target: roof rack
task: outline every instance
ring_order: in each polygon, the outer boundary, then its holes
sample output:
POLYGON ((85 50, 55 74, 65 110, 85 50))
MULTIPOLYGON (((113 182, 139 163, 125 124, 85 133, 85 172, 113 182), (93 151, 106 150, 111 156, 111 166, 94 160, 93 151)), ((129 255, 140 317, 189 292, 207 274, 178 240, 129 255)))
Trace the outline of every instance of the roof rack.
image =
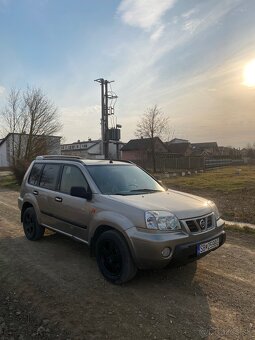
POLYGON ((73 156, 57 155, 40 155, 42 156, 38 156, 37 155, 36 160, 69 160, 81 162, 82 158, 78 156, 73 156))
POLYGON ((131 164, 135 164, 135 163, 129 160, 114 160, 114 159, 111 161, 117 161, 131 164))

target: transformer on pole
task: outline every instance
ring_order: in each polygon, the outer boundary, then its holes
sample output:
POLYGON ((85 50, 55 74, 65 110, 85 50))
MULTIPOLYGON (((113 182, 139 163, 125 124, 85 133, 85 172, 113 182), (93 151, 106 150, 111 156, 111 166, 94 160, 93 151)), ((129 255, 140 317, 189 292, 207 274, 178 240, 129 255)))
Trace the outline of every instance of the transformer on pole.
POLYGON ((109 130, 109 115, 113 115, 114 113, 114 106, 108 104, 110 99, 111 101, 118 99, 116 98, 118 98, 116 94, 111 91, 109 91, 109 87, 108 85, 115 81, 109 81, 102 78, 101 78, 94 80, 99 83, 100 83, 101 87, 101 135, 103 146, 103 152, 105 159, 109 159, 109 140, 113 140, 118 142, 120 139, 120 128, 121 126, 117 124, 111 128, 109 130))

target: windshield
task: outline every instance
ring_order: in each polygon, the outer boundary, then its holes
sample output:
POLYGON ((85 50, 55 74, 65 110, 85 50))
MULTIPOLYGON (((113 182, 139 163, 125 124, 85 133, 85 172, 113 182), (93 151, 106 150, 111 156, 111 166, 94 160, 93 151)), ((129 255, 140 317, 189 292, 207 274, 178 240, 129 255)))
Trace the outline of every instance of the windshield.
POLYGON ((140 168, 134 165, 102 165, 98 166, 94 165, 89 165, 87 168, 91 176, 98 187, 103 194, 114 195, 133 195, 165 191, 165 189, 160 185, 150 176, 140 168))

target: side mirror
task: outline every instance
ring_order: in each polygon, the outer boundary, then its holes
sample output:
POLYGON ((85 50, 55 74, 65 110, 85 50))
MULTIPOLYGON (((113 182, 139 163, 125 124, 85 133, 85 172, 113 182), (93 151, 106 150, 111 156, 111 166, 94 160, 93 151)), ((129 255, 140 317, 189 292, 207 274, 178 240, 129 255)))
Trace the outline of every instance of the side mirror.
POLYGON ((87 190, 83 187, 71 187, 71 193, 70 191, 71 196, 73 196, 83 198, 89 200, 93 199, 92 198, 92 194, 91 191, 85 191, 87 190))

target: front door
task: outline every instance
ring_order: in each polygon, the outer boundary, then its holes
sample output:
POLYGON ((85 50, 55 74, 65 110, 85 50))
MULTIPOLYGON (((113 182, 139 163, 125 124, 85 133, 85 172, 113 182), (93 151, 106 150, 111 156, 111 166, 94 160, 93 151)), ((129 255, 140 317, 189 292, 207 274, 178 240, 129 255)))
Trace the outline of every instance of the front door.
POLYGON ((84 187, 87 192, 88 188, 88 184, 83 174, 78 166, 67 164, 63 166, 62 174, 60 182, 59 191, 55 193, 53 204, 53 208, 55 220, 55 227, 60 230, 70 233, 74 236, 79 238, 87 242, 88 236, 88 226, 90 217, 91 203, 84 198, 76 197, 70 195, 72 187, 84 187), (66 231, 69 230, 70 232, 66 231))

